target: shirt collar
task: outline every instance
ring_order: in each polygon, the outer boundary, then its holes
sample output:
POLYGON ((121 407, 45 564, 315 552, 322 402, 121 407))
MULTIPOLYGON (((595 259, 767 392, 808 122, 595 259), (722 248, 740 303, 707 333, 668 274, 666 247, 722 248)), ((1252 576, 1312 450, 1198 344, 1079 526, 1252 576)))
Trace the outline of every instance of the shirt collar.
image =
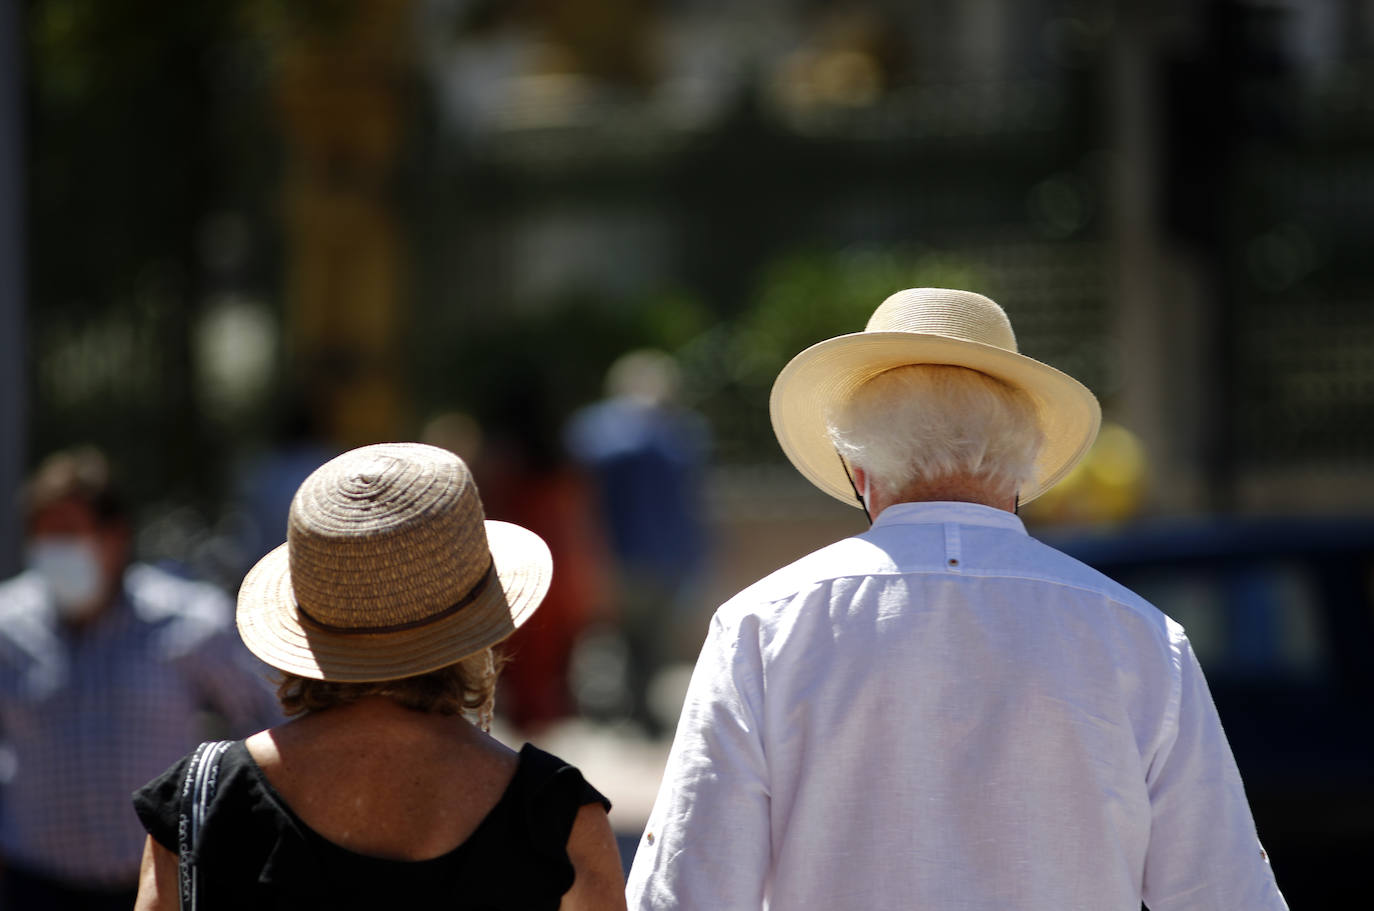
POLYGON ((1024 524, 1017 515, 997 508, 975 503, 944 501, 930 502, 909 502, 893 504, 882 511, 873 523, 873 528, 898 525, 937 524, 949 523, 995 527, 1027 534, 1024 524))

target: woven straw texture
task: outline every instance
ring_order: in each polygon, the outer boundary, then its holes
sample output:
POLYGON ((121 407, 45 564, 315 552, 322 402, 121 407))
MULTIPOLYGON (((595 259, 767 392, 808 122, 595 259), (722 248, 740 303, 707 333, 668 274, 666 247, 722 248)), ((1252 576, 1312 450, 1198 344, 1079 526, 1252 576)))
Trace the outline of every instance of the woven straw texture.
POLYGON ((1030 502, 1060 480, 1082 459, 1095 438, 1101 421, 1099 402, 1083 384, 1056 369, 1018 353, 1011 325, 1000 305, 979 294, 950 289, 906 289, 887 298, 872 315, 865 331, 823 340, 800 353, 785 366, 774 383, 770 399, 770 417, 781 448, 800 473, 822 491, 858 509, 858 505, 826 427, 832 409, 846 401, 864 383, 889 369, 910 364, 940 364, 966 367, 994 376, 1025 391, 1034 402, 1045 439, 1028 484, 1019 492, 1020 503, 1030 502))
POLYGON ((300 486, 290 508, 287 543, 268 554, 249 572, 239 593, 237 622, 241 637, 252 651, 270 665, 309 678, 359 682, 402 678, 446 666, 505 638, 530 616, 548 591, 552 568, 549 551, 539 536, 512 524, 485 520, 478 492, 465 463, 446 450, 420 444, 392 443, 354 449, 320 467, 300 486))

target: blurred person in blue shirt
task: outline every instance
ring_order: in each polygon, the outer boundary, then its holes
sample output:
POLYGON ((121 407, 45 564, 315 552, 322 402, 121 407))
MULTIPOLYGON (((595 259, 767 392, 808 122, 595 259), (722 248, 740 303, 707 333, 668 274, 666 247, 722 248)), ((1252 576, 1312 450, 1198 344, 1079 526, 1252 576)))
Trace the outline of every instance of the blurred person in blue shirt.
POLYGON ((648 707, 649 684, 663 663, 675 627, 681 624, 707 553, 707 533, 701 514, 701 475, 710 445, 710 432, 702 416, 675 405, 679 382, 677 363, 666 352, 644 349, 623 354, 606 373, 606 398, 574 413, 565 433, 569 451, 596 479, 603 518, 616 560, 620 620, 627 643, 628 677, 632 714, 651 734, 661 733, 662 723, 648 707))
POLYGON ((216 716, 233 731, 254 731, 280 718, 264 668, 243 649, 232 630, 233 604, 221 590, 130 561, 131 529, 126 511, 111 483, 108 462, 98 450, 83 448, 54 454, 44 461, 24 490, 28 569, 0 587, 0 909, 131 908, 135 896, 143 839, 140 823, 128 809, 128 794, 203 738, 208 720, 216 716))
POLYGON ((337 448, 329 444, 316 412, 298 391, 291 395, 275 427, 271 444, 262 451, 254 453, 236 470, 234 481, 233 514, 237 521, 235 542, 243 565, 236 567, 235 577, 241 578, 255 562, 286 539, 289 507, 297 489, 314 470, 338 454, 337 448))

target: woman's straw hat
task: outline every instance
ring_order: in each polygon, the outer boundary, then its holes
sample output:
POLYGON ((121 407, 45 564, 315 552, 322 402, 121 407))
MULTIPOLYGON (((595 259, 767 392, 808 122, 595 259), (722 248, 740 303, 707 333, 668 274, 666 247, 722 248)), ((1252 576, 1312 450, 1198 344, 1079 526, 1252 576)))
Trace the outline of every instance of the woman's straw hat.
POLYGON ((830 439, 827 425, 833 409, 847 401, 860 386, 888 369, 913 364, 953 365, 969 368, 997 378, 1026 392, 1035 404, 1044 439, 1031 479, 1018 493, 1021 504, 1034 499, 1065 476, 1090 448, 1100 426, 1100 408, 1094 395, 1077 380, 1045 364, 1018 353, 1011 325, 1001 306, 979 294, 958 290, 919 288, 900 291, 887 298, 873 314, 863 332, 842 335, 815 344, 794 357, 777 376, 769 401, 772 424, 781 448, 801 474, 821 490, 851 505, 858 506, 844 467, 830 439))
POLYGON ((412 442, 371 445, 345 453, 321 466, 300 486, 290 506, 287 542, 262 558, 246 577, 238 595, 237 627, 248 648, 271 666, 301 677, 346 682, 379 681, 406 677, 448 666, 505 638, 530 617, 548 591, 552 572, 551 554, 541 538, 520 526, 486 520, 472 475, 462 460, 447 450, 412 442))

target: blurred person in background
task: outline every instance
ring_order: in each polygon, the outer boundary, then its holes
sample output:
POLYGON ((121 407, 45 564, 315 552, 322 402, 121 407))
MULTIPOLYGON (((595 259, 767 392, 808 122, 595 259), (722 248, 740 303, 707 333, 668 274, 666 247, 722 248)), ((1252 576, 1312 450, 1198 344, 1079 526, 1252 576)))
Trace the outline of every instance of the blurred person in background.
POLYGON ((636 349, 621 356, 609 368, 605 382, 607 397, 574 413, 565 432, 567 448, 595 479, 601 515, 608 530, 617 571, 616 590, 620 628, 626 641, 627 687, 631 717, 655 737, 664 726, 650 703, 651 684, 670 656, 670 648, 684 627, 707 552, 707 532, 702 517, 702 474, 711 438, 704 418, 675 404, 680 380, 676 362, 666 352, 636 349))
POLYGON ((232 603, 221 590, 130 561, 131 528, 128 514, 113 486, 106 457, 92 447, 54 453, 41 464, 23 491, 28 569, 0 588, 0 909, 129 908, 133 901, 138 877, 141 831, 128 809, 127 794, 199 740, 209 712, 233 730, 252 731, 280 717, 266 682, 266 671, 232 636, 232 603))
POLYGON ((1086 453, 1101 423, 1095 396, 1071 377, 1018 353, 1010 323, 999 305, 979 294, 916 288, 889 296, 862 331, 822 341, 793 358, 775 381, 769 409, 782 450, 807 479, 830 495, 865 509, 873 527, 787 565, 719 608, 694 674, 660 793, 638 847, 628 889, 633 907, 671 909, 1068 908, 1169 911, 1280 911, 1287 908, 1260 843, 1236 764, 1185 630, 1130 590, 1028 536, 1016 510, 1062 478, 1086 453))
POLYGON ((532 734, 575 716, 578 708, 572 685, 573 654, 587 629, 608 613, 608 550, 596 507, 594 492, 585 472, 570 460, 560 444, 547 373, 534 365, 519 365, 501 378, 486 425, 466 433, 449 422, 453 446, 468 445, 472 459, 469 463, 483 493, 483 500, 488 516, 529 528, 548 544, 558 569, 538 613, 503 642, 499 651, 508 660, 500 679, 501 718, 519 731, 532 734))
POLYGON ((327 442, 317 414, 300 392, 293 392, 279 417, 268 446, 250 457, 236 469, 234 479, 234 496, 231 508, 237 521, 235 542, 243 562, 236 567, 235 578, 240 578, 258 559, 276 546, 286 534, 286 519, 291 501, 300 484, 319 466, 338 454, 338 449, 327 442))
POLYGON ((264 908, 407 908, 624 909, 623 874, 605 800, 573 766, 528 744, 517 753, 487 734, 499 667, 491 649, 531 618, 547 593, 553 569, 550 551, 537 534, 508 522, 488 521, 468 467, 452 452, 422 443, 365 446, 331 460, 306 479, 291 507, 288 540, 257 563, 240 586, 237 625, 245 644, 282 674, 279 698, 293 720, 242 740, 205 746, 135 793, 134 806, 149 832, 138 909, 176 909, 187 770, 208 754, 218 771, 215 792, 198 818, 194 856, 201 910, 264 908))

